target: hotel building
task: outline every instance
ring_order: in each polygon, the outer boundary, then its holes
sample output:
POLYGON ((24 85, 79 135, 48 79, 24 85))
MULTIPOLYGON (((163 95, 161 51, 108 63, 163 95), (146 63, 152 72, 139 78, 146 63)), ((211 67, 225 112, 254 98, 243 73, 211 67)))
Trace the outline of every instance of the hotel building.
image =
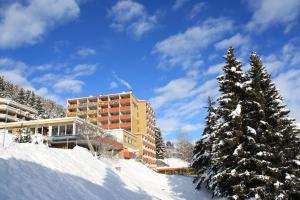
POLYGON ((156 160, 155 135, 154 131, 155 123, 155 119, 154 112, 150 105, 147 101, 137 99, 132 92, 121 93, 86 97, 67 99, 67 116, 70 117, 77 116, 104 129, 123 129, 132 134, 136 137, 136 147, 139 151, 140 156, 142 160, 150 164, 155 164, 156 160))

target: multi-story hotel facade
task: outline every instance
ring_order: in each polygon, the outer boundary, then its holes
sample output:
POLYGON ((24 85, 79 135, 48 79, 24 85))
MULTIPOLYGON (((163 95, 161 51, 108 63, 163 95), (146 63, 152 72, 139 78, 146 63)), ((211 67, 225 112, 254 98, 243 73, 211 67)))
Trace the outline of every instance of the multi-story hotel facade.
POLYGON ((155 164, 156 160, 155 135, 154 131, 155 123, 155 116, 150 104, 146 101, 137 99, 131 91, 126 93, 120 93, 104 95, 85 97, 75 98, 67 100, 67 116, 70 117, 76 116, 85 119, 89 122, 94 124, 104 129, 123 129, 131 133, 136 136, 136 147, 139 151, 142 160, 150 164, 155 164))

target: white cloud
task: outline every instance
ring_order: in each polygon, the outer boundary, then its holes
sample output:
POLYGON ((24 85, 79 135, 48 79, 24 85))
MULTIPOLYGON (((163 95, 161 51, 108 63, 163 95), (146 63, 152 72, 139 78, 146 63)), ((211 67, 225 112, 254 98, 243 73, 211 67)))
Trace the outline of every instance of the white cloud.
POLYGON ((74 93, 80 93, 82 91, 82 87, 84 84, 84 82, 79 80, 69 79, 63 79, 65 80, 60 80, 56 83, 54 84, 53 88, 59 93, 67 92, 74 93))
POLYGON ((125 1, 119 1, 109 10, 108 15, 112 20, 111 27, 118 31, 123 32, 121 31, 126 31, 135 38, 139 38, 140 37, 155 27, 157 20, 156 21, 156 16, 149 16, 144 6, 140 3, 129 0, 125 1))
POLYGON ((78 64, 80 65, 76 65, 73 69, 71 74, 69 75, 76 77, 82 76, 89 75, 93 74, 96 70, 97 66, 96 64, 78 64))
POLYGON ((132 87, 129 82, 125 80, 120 78, 114 71, 113 73, 113 77, 122 85, 127 89, 130 90, 132 90, 132 87))
POLYGON ((155 89, 155 91, 158 95, 150 100, 151 103, 155 109, 157 109, 165 105, 165 104, 169 104, 173 102, 173 101, 177 101, 181 99, 183 99, 191 95, 192 95, 192 91, 194 90, 197 83, 195 79, 188 77, 183 77, 185 78, 181 78, 173 80, 166 84, 165 86, 155 89))
POLYGON ((248 0, 249 6, 253 10, 253 14, 251 19, 247 25, 247 30, 261 32, 266 30, 270 27, 276 25, 282 25, 289 26, 295 23, 300 13, 300 1, 298 0, 258 0, 254 1, 252 0, 248 0))
POLYGON ((17 85, 26 89, 34 90, 34 89, 32 85, 23 74, 20 70, 3 70, 5 71, 0 70, 0 73, 3 77, 4 75, 5 80, 7 80, 17 85))
POLYGON ((174 133, 179 128, 180 124, 181 124, 179 120, 174 118, 158 118, 157 120, 157 124, 160 128, 164 136, 174 133))
POLYGON ((29 0, 26 4, 22 1, 12 3, 8 5, 4 8, 2 8, 2 13, 0 21, 0 48, 13 48, 18 47, 25 44, 33 44, 37 42, 45 35, 47 31, 55 26, 74 19, 78 16, 80 10, 78 5, 75 0, 43 0, 44 1, 36 0, 29 0))
POLYGON ((110 83, 110 89, 113 89, 118 88, 118 84, 114 81, 113 81, 111 82, 110 83))
POLYGON ((197 68, 202 64, 201 57, 201 51, 209 45, 222 37, 227 33, 233 30, 233 21, 223 18, 219 18, 217 19, 209 19, 205 21, 200 25, 189 28, 185 32, 174 35, 160 42, 156 43, 153 52, 160 55, 160 66, 164 68, 168 68, 176 66, 180 66, 184 69, 193 68, 197 68))
POLYGON ((292 116, 296 118, 299 123, 300 119, 300 104, 299 100, 300 92, 299 87, 300 89, 300 69, 292 69, 282 73, 275 78, 275 82, 280 90, 280 94, 285 98, 285 102, 291 110, 291 112, 292 116))
POLYGON ((218 49, 226 49, 230 47, 231 46, 235 48, 248 46, 251 40, 250 41, 250 37, 241 35, 242 34, 238 33, 233 36, 229 38, 223 40, 215 44, 215 48, 218 49))
POLYGON ((170 134, 187 133, 192 132, 196 130, 200 131, 202 127, 199 122, 201 119, 201 114, 203 109, 206 104, 208 96, 216 97, 218 93, 217 81, 214 79, 208 80, 203 82, 204 77, 199 78, 199 75, 195 76, 192 76, 191 73, 187 73, 187 75, 181 78, 175 79, 168 82, 165 86, 155 89, 157 95, 150 99, 150 101, 153 106, 159 113, 157 120, 158 125, 162 128, 163 132, 168 135, 170 134), (191 119, 195 119, 196 115, 199 120, 195 123, 191 122, 191 119))
POLYGON ((82 48, 80 49, 75 53, 81 57, 85 58, 86 57, 91 56, 96 54, 96 50, 95 50, 91 48, 82 48))
POLYGON ((187 16, 191 19, 195 18, 198 14, 206 8, 206 3, 202 2, 198 2, 200 3, 196 3, 193 7, 189 15, 187 16))
POLYGON ((216 64, 209 67, 206 73, 209 74, 221 74, 222 72, 222 68, 224 65, 224 63, 218 63, 220 64, 216 64))
POLYGON ((176 10, 180 8, 190 0, 176 0, 173 6, 172 5, 172 9, 176 10))

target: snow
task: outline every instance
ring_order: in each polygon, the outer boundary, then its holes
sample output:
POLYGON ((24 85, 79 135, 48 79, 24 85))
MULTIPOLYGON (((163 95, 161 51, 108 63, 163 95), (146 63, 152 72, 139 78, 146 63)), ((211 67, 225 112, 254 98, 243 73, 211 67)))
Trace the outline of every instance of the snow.
POLYGON ((239 103, 236 108, 230 115, 231 116, 234 118, 237 117, 239 117, 241 113, 241 106, 239 103))
MULTIPOLYGON (((159 174, 148 168, 144 165, 133 160, 111 159, 104 158, 98 159, 90 154, 86 149, 79 147, 72 149, 62 149, 50 148, 44 145, 28 143, 11 145, 11 143, 4 148, 0 147, 0 199, 22 199, 29 200, 42 199, 47 200, 60 199, 119 200, 162 199, 166 200, 195 199, 210 200, 212 195, 205 191, 198 191, 194 190, 191 177, 159 174)), ((7 138, 11 138, 8 133, 7 138)))
POLYGON ((239 145, 238 145, 236 149, 234 151, 233 155, 238 155, 239 151, 241 151, 243 147, 242 148, 242 144, 241 144, 239 145))

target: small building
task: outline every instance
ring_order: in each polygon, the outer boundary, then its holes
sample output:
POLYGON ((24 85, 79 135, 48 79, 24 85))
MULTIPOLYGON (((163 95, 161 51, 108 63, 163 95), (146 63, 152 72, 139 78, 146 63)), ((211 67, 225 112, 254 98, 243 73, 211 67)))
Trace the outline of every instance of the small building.
POLYGON ((124 129, 111 129, 109 130, 103 130, 106 132, 114 136, 123 143, 123 149, 121 153, 120 154, 121 157, 126 159, 137 158, 140 156, 139 152, 137 148, 137 136, 128 131, 124 129))
POLYGON ((123 141, 114 136, 107 133, 97 126, 77 117, 68 117, 64 118, 48 119, 39 120, 25 121, 6 123, 0 123, 0 130, 3 129, 10 133, 14 134, 18 134, 25 131, 30 134, 42 134, 45 140, 49 146, 60 148, 72 148, 77 145, 89 148, 92 152, 99 153, 104 153, 111 152, 114 156, 118 155, 123 149, 123 141))
POLYGON ((37 118, 37 114, 38 114, 37 110, 34 109, 25 105, 19 103, 7 98, 0 98, 0 122, 13 122, 24 121, 33 120, 37 118))

